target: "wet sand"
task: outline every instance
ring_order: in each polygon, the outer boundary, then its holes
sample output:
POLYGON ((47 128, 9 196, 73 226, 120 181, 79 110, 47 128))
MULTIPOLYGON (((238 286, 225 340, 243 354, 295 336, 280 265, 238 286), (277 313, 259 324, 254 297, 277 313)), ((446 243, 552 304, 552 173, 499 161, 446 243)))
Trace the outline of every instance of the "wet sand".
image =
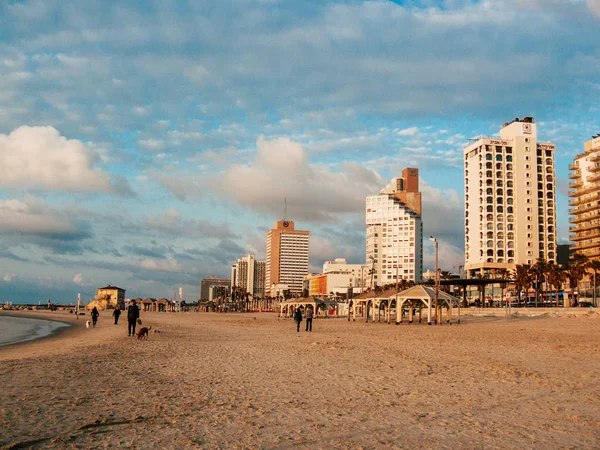
POLYGON ((115 326, 107 313, 102 314, 96 329, 85 329, 85 320, 59 311, 25 315, 65 319, 76 325, 55 338, 0 349, 0 447, 7 448, 155 448, 460 448, 597 448, 600 444, 600 316, 599 312, 558 317, 521 318, 463 317, 463 324, 438 326, 352 322, 341 319, 315 319, 313 333, 297 332, 291 319, 278 319, 275 314, 145 313, 141 319, 154 328, 146 342, 127 337, 126 320, 115 326))

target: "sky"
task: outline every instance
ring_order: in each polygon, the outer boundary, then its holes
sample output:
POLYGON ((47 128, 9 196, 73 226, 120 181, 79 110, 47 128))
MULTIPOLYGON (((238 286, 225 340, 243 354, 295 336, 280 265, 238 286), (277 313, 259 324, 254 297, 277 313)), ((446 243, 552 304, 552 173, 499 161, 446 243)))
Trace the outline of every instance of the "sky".
POLYGON ((66 303, 93 298, 96 289, 109 283, 126 289, 126 297, 171 297, 182 286, 185 300, 197 301, 202 277, 229 277, 231 264, 251 252, 264 259, 267 231, 285 215, 298 229, 310 230, 310 271, 320 272, 324 261, 342 257, 352 264, 365 262, 365 196, 375 194, 406 167, 418 167, 423 198, 424 270, 434 267, 434 249, 429 234, 439 239, 440 269, 456 272, 464 260, 463 149, 470 137, 497 135, 503 123, 518 117, 534 116, 538 125, 538 140, 556 144, 558 243, 568 243, 568 165, 590 137, 600 132, 600 0, 551 0, 295 1, 287 0, 177 1, 85 1, 34 0, 1 2, 0 12, 0 302, 31 303, 66 303))

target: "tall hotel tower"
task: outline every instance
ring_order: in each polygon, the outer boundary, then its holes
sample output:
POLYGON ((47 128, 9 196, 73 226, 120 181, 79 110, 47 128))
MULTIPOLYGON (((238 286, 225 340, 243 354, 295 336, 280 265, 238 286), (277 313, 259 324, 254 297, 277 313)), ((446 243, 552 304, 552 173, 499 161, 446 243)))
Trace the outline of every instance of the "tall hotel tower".
POLYGON ((591 260, 600 260, 600 133, 584 144, 584 152, 576 156, 573 163, 569 168, 571 172, 569 176, 573 181, 569 186, 571 200, 568 205, 572 207, 569 212, 572 217, 568 222, 572 225, 569 229, 570 233, 575 233, 569 238, 575 244, 570 247, 570 250, 583 254, 591 260))
POLYGON ((421 194, 419 190, 418 168, 405 168, 402 173, 402 177, 394 178, 378 195, 368 196, 366 200, 366 247, 367 265, 371 266, 374 271, 365 281, 367 286, 382 286, 396 281, 396 273, 400 279, 420 281, 422 277, 422 233, 421 210, 421 194))
POLYGON ((282 220, 275 223, 274 229, 269 230, 267 234, 266 251, 265 294, 275 296, 277 291, 277 285, 284 285, 293 293, 302 293, 303 279, 309 272, 309 231, 294 230, 294 222, 282 220))
POLYGON ((555 146, 550 143, 538 144, 536 125, 532 116, 503 124, 499 138, 480 137, 471 141, 464 151, 465 165, 465 268, 468 277, 482 276, 489 277, 498 269, 513 270, 517 264, 535 264, 538 258, 554 263, 556 259, 556 223, 554 158, 555 146))

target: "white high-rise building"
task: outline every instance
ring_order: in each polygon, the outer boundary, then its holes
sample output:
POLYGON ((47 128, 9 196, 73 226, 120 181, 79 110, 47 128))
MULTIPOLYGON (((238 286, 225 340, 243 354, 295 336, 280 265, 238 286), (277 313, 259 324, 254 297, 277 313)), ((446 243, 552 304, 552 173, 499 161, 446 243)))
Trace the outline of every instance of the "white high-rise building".
POLYGON ((265 295, 276 296, 281 289, 287 290, 295 294, 301 294, 303 286, 303 277, 309 273, 309 231, 295 230, 293 221, 287 221, 281 220, 276 223, 274 228, 268 231, 267 235, 266 250, 265 289, 265 295))
POLYGON ((232 293, 234 287, 241 288, 254 297, 261 297, 264 295, 265 279, 265 261, 256 261, 254 254, 250 254, 245 257, 238 259, 236 264, 232 265, 231 281, 232 285, 232 293))
POLYGON ((534 264, 539 259, 554 263, 556 259, 556 219, 554 158, 555 146, 550 143, 538 143, 536 124, 531 116, 505 123, 500 132, 499 138, 480 137, 472 140, 464 150, 465 190, 465 268, 468 277, 474 277, 478 274, 487 278, 497 269, 513 270, 517 264, 534 264))
POLYGON ((418 168, 408 168, 403 170, 402 177, 395 178, 377 195, 366 197, 366 253, 367 259, 366 264, 372 268, 373 272, 366 281, 367 286, 381 286, 395 282, 397 278, 420 282, 422 275, 422 232, 421 209, 421 194, 419 190, 418 168))

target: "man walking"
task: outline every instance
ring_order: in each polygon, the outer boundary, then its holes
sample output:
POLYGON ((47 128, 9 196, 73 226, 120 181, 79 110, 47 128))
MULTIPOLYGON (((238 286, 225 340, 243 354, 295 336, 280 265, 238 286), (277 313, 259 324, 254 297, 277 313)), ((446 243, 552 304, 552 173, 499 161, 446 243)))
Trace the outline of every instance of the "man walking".
POLYGON ((135 336, 136 322, 139 317, 139 310, 136 304, 135 300, 131 300, 130 304, 129 304, 127 312, 128 324, 128 336, 135 336))
POLYGON ((304 331, 308 331, 312 332, 313 311, 312 307, 307 307, 306 314, 305 312, 306 324, 306 330, 304 331))

